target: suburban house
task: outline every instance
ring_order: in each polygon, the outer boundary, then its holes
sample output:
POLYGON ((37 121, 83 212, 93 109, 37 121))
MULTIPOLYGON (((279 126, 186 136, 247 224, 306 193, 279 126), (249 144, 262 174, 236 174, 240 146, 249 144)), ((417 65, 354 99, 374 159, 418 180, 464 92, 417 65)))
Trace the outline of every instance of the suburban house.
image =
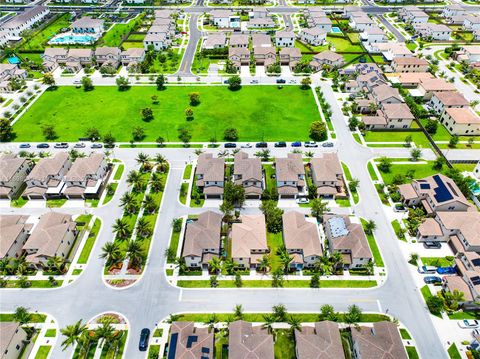
POLYGON ((446 109, 453 108, 465 108, 469 107, 469 102, 461 93, 457 92, 449 91, 444 92, 434 92, 431 99, 428 104, 437 114, 441 115, 446 109))
POLYGON ((22 69, 16 64, 10 64, 0 64, 0 92, 9 92, 13 91, 10 81, 13 79, 23 79, 27 78, 28 74, 26 70, 22 69))
POLYGON ((353 16, 351 17, 349 22, 349 26, 355 30, 363 32, 364 31, 375 26, 377 26, 375 22, 366 14, 361 12, 359 16, 353 16))
POLYGON ((480 117, 469 107, 465 107, 463 108, 447 108, 443 113, 440 118, 440 123, 442 123, 450 134, 455 135, 480 135, 480 117))
POLYGON ((453 180, 441 174, 437 174, 423 179, 414 180, 409 184, 403 184, 398 187, 403 203, 407 206, 417 206, 422 205, 425 209, 428 215, 434 215, 439 212, 457 212, 455 211, 465 212, 471 210, 471 205, 460 190, 453 180))
POLYGON ((249 36, 247 35, 233 33, 230 37, 229 42, 230 49, 231 48, 248 48, 249 44, 249 36))
POLYGON ((305 268, 312 268, 317 260, 323 255, 323 251, 317 224, 316 219, 308 217, 297 211, 290 211, 284 213, 282 217, 283 221, 283 239, 285 246, 285 248, 293 260, 290 264, 291 269, 301 270, 305 268))
POLYGON ((256 65, 263 65, 266 67, 276 63, 276 48, 272 46, 273 47, 256 47, 253 49, 255 61, 256 65))
POLYGON ((382 54, 382 55, 386 61, 391 61, 396 58, 401 57, 412 57, 413 55, 411 51, 407 47, 404 43, 388 42, 383 43, 377 43, 372 45, 374 52, 378 52, 382 54))
POLYGON ((383 85, 376 86, 372 88, 371 92, 373 96, 377 103, 381 105, 388 104, 398 104, 404 102, 402 97, 399 92, 399 90, 386 84, 381 84, 383 85))
POLYGON ((258 215, 244 215, 240 216, 240 222, 235 222, 232 224, 231 239, 231 253, 232 259, 239 268, 255 268, 265 254, 268 253, 269 249, 267 245, 265 216, 262 214, 258 215))
POLYGON ((345 359, 345 356, 339 329, 338 324, 331 321, 324 321, 320 322, 315 322, 314 326, 306 325, 302 325, 301 330, 295 329, 296 358, 299 359, 322 359, 324 358, 345 359))
POLYGON ((147 33, 147 34, 143 40, 144 48, 146 50, 147 50, 151 47, 156 51, 160 51, 166 49, 171 45, 171 41, 168 37, 166 33, 147 33))
POLYGON ((354 358, 384 358, 407 359, 407 354, 396 323, 386 321, 374 323, 371 326, 361 326, 351 331, 352 341, 353 344, 352 349, 354 358))
POLYGON ((260 47, 273 47, 272 41, 270 36, 266 34, 256 33, 252 35, 252 45, 253 49, 260 47))
POLYGON ((428 72, 429 66, 429 62, 425 59, 412 56, 413 57, 401 57, 393 59, 391 65, 394 72, 399 73, 424 73, 428 72))
POLYGON ((194 322, 173 322, 170 329, 170 338, 168 346, 168 352, 167 359, 186 358, 197 358, 214 359, 214 333, 206 327, 196 327, 194 322))
POLYGON ((22 188, 25 179, 32 169, 32 163, 25 158, 19 157, 14 154, 2 154, 0 157, 0 199, 13 199, 22 188))
POLYGON ((442 78, 432 78, 430 79, 425 79, 421 81, 417 89, 419 93, 423 98, 425 100, 430 100, 433 95, 433 93, 437 92, 456 91, 455 85, 449 82, 442 78))
POLYGON ((455 259, 456 269, 459 275, 452 278, 449 276, 444 277, 444 287, 453 292, 455 289, 464 293, 465 302, 477 301, 480 297, 480 255, 475 252, 466 252, 464 253, 458 253, 455 259), (449 280, 451 279, 456 279, 453 281, 449 280))
POLYGON ((317 196, 327 198, 345 198, 346 194, 342 167, 336 153, 320 153, 318 156, 310 160, 310 167, 312 180, 317 192, 317 196))
POLYGON ((108 65, 116 68, 119 66, 121 50, 116 47, 99 47, 95 49, 94 54, 97 64, 101 66, 108 65))
POLYGON ((236 185, 241 185, 245 190, 245 197, 251 199, 260 199, 264 188, 263 179, 263 172, 260 158, 256 157, 249 158, 248 154, 244 152, 238 152, 234 158, 234 165, 233 180, 236 185))
POLYGON ((222 9, 218 10, 212 10, 210 13, 210 18, 214 26, 216 26, 219 28, 240 28, 241 23, 240 16, 234 14, 234 12, 230 10, 225 10, 222 9))
POLYGON ((378 26, 375 26, 367 28, 360 34, 360 37, 365 46, 370 46, 370 44, 383 43, 387 42, 388 38, 385 32, 378 26))
POLYGON ((76 72, 82 69, 82 67, 88 65, 92 65, 93 55, 93 50, 88 48, 72 48, 68 49, 62 48, 46 48, 43 55, 41 55, 43 59, 43 65, 47 71, 53 72, 60 65, 64 67, 64 69, 70 72, 76 72))
POLYGON ((229 53, 228 58, 230 62, 231 60, 232 65, 238 69, 242 66, 248 66, 250 63, 250 52, 247 45, 247 47, 234 47, 230 46, 229 49, 229 53))
POLYGON ((37 267, 41 267, 47 265, 48 260, 55 257, 59 257, 63 259, 67 259, 75 241, 77 233, 76 224, 71 215, 57 212, 47 212, 41 216, 38 222, 33 229, 23 248, 26 253, 26 261, 37 267))
POLYGON ((228 328, 229 336, 228 342, 229 358, 234 359, 247 359, 251 358, 274 359, 274 343, 273 336, 261 325, 254 325, 250 322, 238 320, 229 324, 228 328))
POLYGON ((266 17, 262 18, 256 18, 250 19, 247 25, 248 28, 254 28, 252 29, 259 28, 274 28, 276 25, 272 18, 270 17, 266 17))
POLYGON ((319 46, 323 44, 326 40, 327 32, 317 27, 312 27, 310 28, 303 28, 300 33, 300 40, 305 43, 315 46, 319 46))
POLYGON ((92 153, 89 157, 77 158, 65 176, 65 186, 63 191, 63 195, 70 199, 80 198, 84 199, 91 198, 98 198, 102 190, 110 168, 103 153, 92 153))
POLYGON ((402 85, 402 87, 409 88, 417 88, 421 82, 427 79, 435 78, 434 77, 431 73, 427 72, 418 72, 420 73, 412 72, 404 72, 398 74, 398 83, 402 85))
POLYGON ((480 16, 479 16, 472 14, 467 14, 464 18, 463 24, 462 25, 464 30, 468 31, 472 31, 480 29, 480 16))
POLYGON ((22 197, 30 199, 46 199, 50 197, 54 197, 61 196, 63 188, 65 184, 64 178, 72 165, 72 163, 67 152, 59 152, 50 158, 42 158, 28 175, 25 180, 27 187, 25 191, 23 192, 22 197))
POLYGON ((20 257, 23 251, 23 247, 26 241, 32 227, 32 225, 26 222, 29 217, 21 215, 0 215, 0 259, 9 258, 16 258, 20 257))
POLYGON ((289 48, 281 48, 279 53, 280 63, 282 65, 287 65, 292 69, 294 69, 296 65, 300 62, 302 57, 300 49, 296 47, 291 47, 289 48))
POLYGON ((227 45, 227 38, 225 34, 226 33, 220 32, 218 33, 212 33, 207 36, 203 43, 202 48, 207 50, 223 48, 227 45))
POLYGON ((15 359, 21 357, 22 352, 27 342, 27 333, 21 326, 19 322, 12 322, 4 321, 0 323, 0 333, 1 338, 0 343, 0 354, 2 359, 15 359))
POLYGON ((187 223, 186 228, 184 242, 182 252, 182 256, 188 268, 207 268, 210 260, 214 257, 218 257, 220 253, 220 241, 221 233, 222 215, 211 211, 207 211, 200 214, 197 220, 187 223))
POLYGON ((292 31, 277 31, 275 35, 275 45, 278 47, 293 47, 295 42, 296 34, 292 31))
POLYGON ((224 189, 225 173, 225 158, 214 158, 212 153, 202 153, 198 158, 195 174, 196 181, 196 185, 204 194, 206 199, 211 198, 222 198, 224 189))
POLYGON ((130 48, 126 50, 121 52, 120 57, 120 61, 121 59, 122 66, 133 67, 139 64, 144 60, 145 54, 145 50, 142 48, 130 48))
POLYGON ((385 103, 381 105, 381 113, 384 117, 386 122, 385 128, 394 129, 403 129, 410 128, 413 120, 416 118, 414 116, 411 112, 409 107, 404 103, 385 103))
POLYGON ((460 15, 464 16, 467 10, 463 8, 460 4, 452 4, 444 7, 443 8, 441 15, 443 18, 447 19, 447 21, 452 18, 460 15))
POLYGON ((307 21, 308 27, 315 27, 328 33, 332 30, 332 24, 331 20, 327 17, 326 13, 320 8, 316 7, 312 7, 305 10, 304 14, 307 21))
POLYGON ((48 7, 44 6, 33 6, 35 7, 29 8, 8 20, 0 26, 0 30, 6 32, 8 40, 18 40, 22 32, 31 28, 45 19, 50 12, 48 7))
POLYGON ((455 55, 456 58, 459 62, 464 61, 471 63, 479 62, 480 60, 480 46, 476 45, 472 45, 470 46, 463 46, 455 55))
POLYGON ((305 170, 301 154, 295 153, 289 153, 286 158, 276 158, 275 166, 276 170, 276 182, 279 198, 295 198, 306 195, 307 191, 305 179, 305 170))
POLYGON ((417 7, 413 6, 407 6, 402 8, 401 8, 399 12, 399 17, 407 23, 410 24, 414 25, 416 24, 427 23, 429 18, 429 15, 417 7))
POLYGON ((74 33, 82 33, 95 34, 99 35, 103 33, 104 29, 104 20, 100 19, 94 19, 88 16, 85 16, 73 22, 70 27, 74 33))
POLYGON ((318 71, 322 70, 323 66, 326 65, 330 67, 340 67, 344 64, 344 60, 342 56, 332 51, 327 50, 314 55, 312 60, 309 64, 313 71, 318 71))
POLYGON ((369 245, 362 226, 360 223, 352 223, 350 217, 346 215, 332 215, 328 214, 323 216, 323 221, 324 229, 329 245, 329 249, 331 253, 338 252, 342 255, 344 267, 348 269, 365 267, 373 258, 369 245))
POLYGON ((443 24, 427 23, 423 23, 414 25, 414 29, 415 33, 425 39, 428 39, 442 41, 449 41, 451 37, 453 30, 449 27, 443 24))

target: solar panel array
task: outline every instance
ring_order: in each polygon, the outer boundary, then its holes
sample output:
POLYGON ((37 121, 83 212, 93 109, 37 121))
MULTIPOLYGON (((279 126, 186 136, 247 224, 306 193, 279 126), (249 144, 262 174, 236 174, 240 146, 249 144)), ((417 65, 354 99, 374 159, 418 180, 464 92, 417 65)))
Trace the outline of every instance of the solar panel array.
POLYGON ((435 194, 434 197, 436 201, 440 203, 453 199, 453 196, 445 184, 442 180, 439 175, 434 175, 433 178, 438 187, 434 189, 435 194))

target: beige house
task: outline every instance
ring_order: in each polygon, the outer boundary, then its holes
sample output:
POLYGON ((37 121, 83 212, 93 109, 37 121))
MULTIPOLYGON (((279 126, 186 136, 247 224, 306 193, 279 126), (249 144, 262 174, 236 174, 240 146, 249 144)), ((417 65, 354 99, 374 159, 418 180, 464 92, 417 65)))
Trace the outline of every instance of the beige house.
POLYGON ((119 67, 121 50, 116 47, 99 47, 95 49, 94 54, 96 61, 99 66, 108 65, 112 66, 115 68, 119 67))
POLYGON ((254 48, 254 57, 256 65, 262 65, 266 67, 276 63, 276 51, 275 47, 271 46, 269 47, 258 47, 254 48))
POLYGON ((231 256, 236 265, 241 268, 255 268, 262 258, 264 254, 268 253, 269 249, 267 245, 266 232, 266 226, 264 214, 259 215, 242 215, 240 218, 240 222, 233 222, 231 236, 231 256))
POLYGON ((394 58, 391 65, 394 72, 401 73, 423 73, 428 72, 429 67, 429 63, 426 59, 415 57, 400 57, 398 58, 394 58))
POLYGON ((274 345, 273 336, 261 325, 254 325, 250 322, 239 320, 229 323, 229 336, 228 347, 229 351, 228 356, 231 359, 248 359, 253 358, 270 359, 274 359, 274 345))
POLYGON ((280 198, 296 198, 299 196, 307 195, 307 191, 305 179, 305 170, 301 154, 295 153, 289 153, 286 158, 276 158, 275 166, 276 170, 276 181, 278 193, 280 198))
POLYGON ((142 48, 130 48, 126 50, 121 52, 120 57, 121 62, 123 66, 132 67, 137 65, 143 61, 144 59, 145 54, 145 50, 142 48))
POLYGON ((33 164, 25 158, 21 158, 14 154, 2 154, 0 157, 0 199, 13 199, 22 188, 25 179, 30 172, 33 164))
POLYGON ((238 152, 234 158, 234 167, 233 180, 236 185, 241 185, 245 190, 245 197, 248 198, 260 199, 264 188, 263 177, 263 172, 260 158, 255 157, 249 158, 248 154, 244 152, 238 152))
POLYGON ((214 158, 212 153, 202 153, 198 158, 195 174, 196 181, 196 185, 204 194, 206 198, 222 198, 223 196, 225 177, 225 158, 214 158))
POLYGON ((385 103, 381 105, 381 110, 386 120, 386 128, 393 129, 405 129, 410 128, 412 122, 415 118, 411 112, 409 107, 404 103, 385 103))
POLYGON ((321 153, 318 157, 312 158, 310 162, 310 167, 313 184, 317 189, 317 196, 327 198, 345 198, 346 194, 342 167, 336 153, 321 153))
POLYGON ((465 300, 466 302, 473 301, 477 301, 480 297, 480 255, 475 252, 458 253, 455 259, 455 261, 457 271, 460 275, 452 277, 446 276, 444 280, 444 287, 445 287, 452 292, 456 289, 464 293, 465 300))
POLYGON ((169 353, 168 358, 182 359, 191 358, 197 358, 214 359, 214 333, 206 327, 196 327, 194 322, 174 322, 170 328, 169 353))
POLYGON ((315 322, 313 327, 308 325, 302 325, 301 331, 297 329, 295 331, 296 357, 298 359, 322 359, 326 358, 337 359, 345 359, 339 328, 337 323, 330 321, 323 321, 321 322, 315 322))
POLYGON ((423 179, 413 180, 411 184, 403 184, 399 186, 399 190, 403 203, 408 206, 417 206, 422 205, 425 209, 428 215, 432 216, 439 212, 454 212, 458 211, 463 212, 471 210, 471 205, 460 190, 453 180, 441 174, 437 174, 423 179))
POLYGON ((21 327, 19 323, 15 322, 0 322, 0 358, 5 359, 18 359, 27 341, 27 334, 25 330, 21 327))
POLYGON ((450 134, 455 135, 469 135, 473 136, 480 135, 480 118, 472 109, 468 107, 462 108, 447 108, 441 116, 440 119, 440 123, 442 123, 450 134))
POLYGON ((402 341, 397 325, 392 322, 384 321, 375 323, 371 326, 362 326, 359 328, 352 329, 351 333, 352 339, 352 349, 354 358, 373 359, 380 358, 403 359, 408 359, 407 354, 402 341))
POLYGON ((233 33, 230 37, 229 42, 229 46, 235 48, 237 47, 242 48, 248 48, 249 42, 249 36, 247 35, 233 33))
POLYGON ((229 49, 229 53, 228 58, 232 63, 232 65, 238 69, 242 66, 248 66, 250 63, 250 52, 248 48, 249 47, 234 47, 230 46, 229 49))
POLYGON ((404 102, 402 97, 397 89, 390 86, 386 84, 381 84, 383 85, 376 86, 372 88, 371 92, 374 98, 378 104, 396 104, 404 102))
POLYGON ((60 196, 65 184, 64 177, 71 167, 72 163, 67 152, 60 152, 49 158, 42 158, 36 165, 26 178, 27 189, 23 192, 22 197, 30 199, 46 199, 50 197, 60 196))
POLYGON ((461 93, 454 91, 449 91, 445 92, 437 92, 433 93, 432 97, 428 104, 438 115, 442 114, 446 109, 453 108, 465 108, 469 106, 469 102, 461 93))
POLYGON ((280 49, 279 55, 280 59, 280 64, 283 65, 287 65, 292 69, 296 68, 295 67, 300 61, 302 57, 300 49, 295 47, 288 47, 280 49))
POLYGON ((16 258, 20 257, 23 251, 23 247, 26 241, 32 226, 31 224, 26 223, 28 216, 18 215, 0 215, 0 259, 9 258, 16 258))
POLYGON ((72 199, 80 198, 84 199, 89 198, 99 198, 109 171, 110 167, 106 160, 105 155, 101 153, 92 153, 89 157, 81 158, 77 158, 65 176, 65 185, 63 193, 67 198, 72 199))
POLYGON ((466 212, 437 212, 437 219, 441 226, 443 233, 450 241, 451 246, 458 252, 480 252, 480 212, 472 211, 466 212))
POLYGON ((291 269, 301 270, 305 268, 312 268, 319 257, 323 256, 323 251, 317 224, 315 218, 306 218, 304 214, 296 211, 291 211, 283 213, 283 239, 287 252, 294 258, 290 265, 291 269))
POLYGON ((373 258, 368 242, 361 224, 357 223, 352 223, 349 216, 343 215, 324 215, 323 220, 324 230, 329 243, 329 249, 332 254, 335 252, 340 252, 342 256, 344 264, 344 268, 352 269, 353 268, 360 268, 366 266, 373 258))
POLYGON ((344 60, 342 56, 332 51, 327 50, 319 53, 314 56, 312 60, 309 64, 313 71, 318 71, 322 70, 323 66, 326 65, 330 67, 334 67, 336 68, 340 67, 344 64, 344 60))
POLYGON ((57 212, 47 212, 41 216, 39 221, 33 229, 23 248, 27 255, 26 261, 33 264, 38 267, 45 266, 50 258, 57 257, 67 259, 75 241, 77 233, 76 228, 76 224, 71 215, 57 212))
POLYGON ((182 251, 182 255, 188 268, 199 268, 197 267, 207 268, 210 260, 214 257, 218 257, 220 253, 220 245, 221 233, 222 215, 211 211, 207 211, 200 214, 197 220, 187 223, 186 228, 184 242, 182 251))
POLYGON ((456 91, 456 87, 451 83, 448 82, 442 78, 433 78, 429 79, 422 80, 418 87, 418 90, 424 100, 430 100, 435 92, 456 91))

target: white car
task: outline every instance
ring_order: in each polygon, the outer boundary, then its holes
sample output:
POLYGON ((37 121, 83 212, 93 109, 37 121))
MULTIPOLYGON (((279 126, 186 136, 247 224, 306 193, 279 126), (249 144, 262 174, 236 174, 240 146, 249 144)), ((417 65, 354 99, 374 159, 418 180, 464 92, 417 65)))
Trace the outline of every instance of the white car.
POLYGON ((480 322, 476 320, 463 320, 458 322, 459 327, 465 329, 474 329, 479 327, 480 326, 480 322))
POLYGON ((248 144, 241 145, 241 148, 252 148, 252 145, 250 143, 246 143, 248 144))
POLYGON ((301 198, 297 198, 296 203, 301 204, 307 204, 309 203, 309 199, 307 198, 303 198, 303 197, 301 198))

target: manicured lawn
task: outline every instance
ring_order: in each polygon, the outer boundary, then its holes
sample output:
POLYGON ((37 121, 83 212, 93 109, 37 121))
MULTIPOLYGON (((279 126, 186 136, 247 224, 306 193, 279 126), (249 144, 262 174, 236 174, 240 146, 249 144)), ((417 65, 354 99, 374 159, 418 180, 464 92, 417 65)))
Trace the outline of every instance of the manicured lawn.
POLYGON ((162 337, 163 333, 163 329, 157 329, 159 328, 155 329, 153 336, 154 337, 162 337))
POLYGON ((123 165, 125 164, 119 164, 116 171, 114 175, 114 180, 120 180, 124 171, 125 166, 123 165))
POLYGON ((480 319, 480 313, 469 312, 465 312, 461 311, 460 312, 452 313, 453 314, 448 314, 449 319, 454 320, 473 319, 480 319))
POLYGON ((181 186, 179 197, 180 202, 185 205, 186 204, 186 200, 188 193, 188 187, 189 187, 188 183, 182 183, 181 186))
MULTIPOLYGON (((181 232, 178 232, 172 231, 172 233, 169 247, 175 254, 176 255, 178 248, 179 243, 180 235, 181 232)), ((172 263, 172 261, 169 261, 169 263, 172 263)))
MULTIPOLYGON (((370 288, 376 286, 376 281, 362 280, 320 280, 320 288, 370 288)), ((205 288, 210 287, 210 280, 180 280, 176 283, 179 287, 190 288, 205 288)), ((271 287, 272 281, 270 280, 243 280, 243 287, 248 288, 252 288, 271 287)), ((282 285, 286 288, 310 288, 310 280, 304 280, 286 281, 286 279, 282 285)), ((234 281, 226 280, 220 280, 218 283, 218 288, 236 288, 234 281)))
POLYGON ((378 177, 371 162, 368 162, 367 167, 368 171, 370 175, 371 179, 375 181, 378 180, 378 177))
POLYGON ((445 267, 452 266, 456 263, 452 259, 451 261, 446 258, 440 257, 421 257, 422 263, 427 266, 445 267))
MULTIPOLYGON (((379 267, 384 267, 384 263, 379 249, 374 236, 373 234, 369 234, 365 233, 373 256, 374 258, 375 265, 379 267)), ((362 219, 361 220, 364 229, 367 222, 366 220, 362 219)))
POLYGON ((86 264, 99 232, 101 225, 101 220, 98 218, 96 218, 91 230, 80 255, 78 259, 78 264, 86 264))
POLYGON ((45 334, 45 337, 55 337, 56 335, 56 329, 48 329, 45 334))
MULTIPOLYGON (((29 323, 44 323, 46 319, 46 315, 42 314, 29 313, 31 318, 30 317, 29 323)), ((14 314, 12 313, 0 313, 0 322, 9 322, 14 321, 14 314)))
POLYGON ((448 353, 451 359, 461 359, 462 357, 459 352, 457 347, 455 343, 453 343, 448 349, 448 353))
MULTIPOLYGON (((53 21, 46 27, 42 30, 37 33, 30 39, 22 45, 21 45, 20 49, 22 52, 39 51, 43 51, 45 47, 46 42, 59 32, 63 28, 68 28, 70 24, 71 13, 65 13, 57 18, 53 21)), ((27 55, 25 54, 21 54, 22 57, 27 55)), ((32 60, 30 56, 26 56, 32 60)))
POLYGON ((43 141, 44 137, 40 128, 46 124, 53 124, 59 140, 66 141, 77 141, 79 137, 84 136, 88 128, 95 127, 103 134, 111 132, 117 141, 130 141, 133 127, 142 126, 145 131, 145 141, 154 141, 159 136, 164 137, 168 142, 179 141, 177 129, 181 127, 187 127, 192 133, 191 141, 209 141, 213 136, 222 141, 224 129, 234 126, 238 131, 240 141, 255 141, 263 139, 267 141, 286 140, 304 140, 308 138, 310 122, 320 119, 311 91, 289 86, 279 89, 274 86, 246 86, 238 91, 231 91, 225 86, 203 87, 169 87, 163 91, 158 91, 153 87, 135 87, 123 92, 114 87, 100 86, 89 92, 73 87, 59 87, 53 91, 48 91, 39 98, 14 126, 17 141, 43 141), (186 121, 184 110, 189 106, 188 92, 200 92, 201 103, 193 108, 194 120, 186 121), (150 122, 144 122, 140 114, 141 108, 152 107, 155 118, 150 122), (159 105, 152 105, 151 95, 158 95, 159 105))
POLYGON ((72 271, 72 275, 80 275, 83 270, 81 269, 75 269, 72 271))
POLYGON ((399 237, 397 233, 401 230, 401 227, 399 222, 396 218, 395 220, 391 221, 391 224, 394 230, 397 235, 397 238, 400 240, 406 241, 405 237, 401 238, 399 237))
POLYGON ((418 147, 425 148, 429 148, 430 144, 428 140, 424 134, 420 131, 366 131, 364 138, 365 142, 400 142, 399 146, 401 146, 407 136, 412 136, 412 140, 418 147))
POLYGON ((347 199, 335 199, 335 202, 341 207, 350 207, 350 201, 347 199))
POLYGON ((278 329, 274 332, 276 332, 274 347, 274 352, 275 358, 280 359, 296 359, 295 348, 295 341, 294 336, 291 330, 287 329, 278 329))
POLYGON ((185 168, 183 175, 183 179, 185 180, 189 180, 191 176, 192 169, 192 165, 190 164, 188 164, 185 168))
POLYGON ((277 254, 277 250, 281 247, 283 246, 283 239, 282 234, 281 232, 277 233, 275 233, 267 232, 267 244, 270 250, 270 255, 269 253, 271 264, 271 271, 273 272, 278 269, 283 267, 280 259, 278 255, 277 254))
MULTIPOLYGON (((31 286, 27 288, 50 288, 59 287, 61 286, 63 282, 62 280, 58 280, 56 286, 52 286, 49 280, 30 280, 31 286)), ((7 284, 6 288, 20 288, 18 280, 9 280, 8 282, 7 280, 7 284)))
POLYGON ((11 201, 11 206, 16 208, 20 208, 24 206, 28 201, 28 200, 21 197, 18 197, 20 198, 11 201))
POLYGON ((66 203, 67 199, 51 199, 46 201, 46 206, 50 208, 56 208, 61 207, 66 203))
POLYGON ((136 25, 141 23, 143 16, 139 16, 125 24, 116 24, 107 32, 105 34, 100 40, 103 46, 108 46, 119 47, 126 38, 127 38, 131 31, 135 29, 136 25))
POLYGON ((118 183, 111 183, 111 187, 113 191, 113 193, 111 194, 107 193, 105 196, 102 204, 104 205, 110 202, 113 197, 114 197, 116 190, 118 186, 118 183))
POLYGON ((420 358, 416 349, 414 346, 406 346, 405 348, 407 352, 408 358, 411 359, 418 359, 420 358))
POLYGON ((402 328, 401 327, 400 332, 402 339, 412 339, 409 333, 406 329, 402 328))
POLYGON ((335 48, 335 52, 339 53, 347 52, 364 53, 365 51, 360 44, 353 44, 345 37, 329 35, 327 35, 327 41, 332 44, 335 48))
POLYGON ((49 353, 51 349, 51 346, 42 346, 44 345, 40 346, 35 356, 35 359, 45 359, 47 358, 49 353))
POLYGON ((160 345, 150 345, 149 348, 148 354, 148 358, 152 358, 151 359, 155 358, 159 358, 160 345))
POLYGON ((264 165, 262 166, 265 174, 265 180, 267 189, 271 190, 272 188, 276 188, 276 179, 271 176, 275 174, 275 168, 271 165, 264 165))
POLYGON ((229 338, 228 334, 223 331, 218 331, 220 332, 215 333, 215 359, 224 359, 228 358, 228 344, 229 338))
MULTIPOLYGON (((341 164, 347 181, 351 181, 353 179, 349 168, 346 164, 342 162, 341 164)), ((353 192, 354 191, 350 191, 353 198, 354 203, 357 204, 359 201, 359 195, 357 191, 353 192)), ((340 206, 345 206, 341 204, 340 204, 340 206)), ((345 204, 344 202, 343 204, 345 204)))

